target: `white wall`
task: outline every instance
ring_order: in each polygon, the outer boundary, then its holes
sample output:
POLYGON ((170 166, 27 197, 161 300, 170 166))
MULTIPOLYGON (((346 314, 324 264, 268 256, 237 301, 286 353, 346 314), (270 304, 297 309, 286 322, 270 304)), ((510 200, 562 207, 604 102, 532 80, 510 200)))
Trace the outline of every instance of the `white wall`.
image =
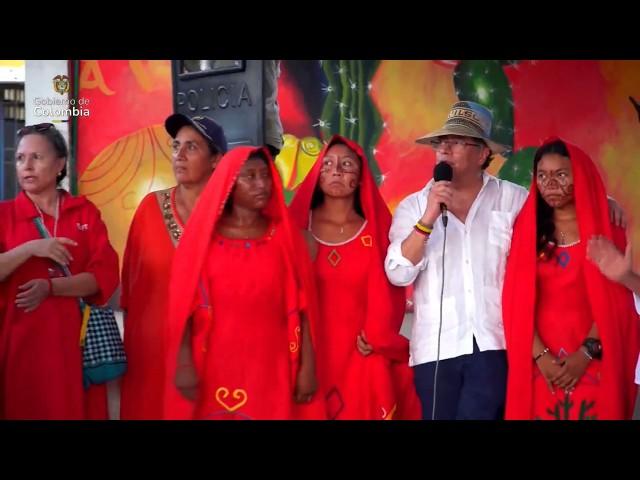
MULTIPOLYGON (((25 66, 25 125, 52 122, 63 135, 69 145, 69 122, 63 121, 72 119, 65 115, 56 115, 54 110, 63 110, 68 108, 68 104, 41 104, 49 99, 53 102, 72 99, 68 93, 60 94, 53 89, 53 78, 59 75, 65 75, 69 76, 67 60, 27 60, 25 66), (37 111, 36 107, 40 107, 44 110, 37 111), (48 109, 52 112, 42 112, 48 109)), ((107 385, 108 406, 110 419, 119 419, 119 379, 107 385)), ((119 328, 122 336, 122 315, 120 311, 116 313, 119 328)), ((60 186, 69 190, 69 176, 67 176, 60 186)))
MULTIPOLYGON (((54 111, 50 114, 40 115, 44 111, 36 111, 37 106, 47 110, 65 109, 68 105, 38 105, 36 102, 59 101, 70 100, 68 92, 62 95, 56 92, 53 87, 53 78, 60 74, 69 76, 68 67, 68 60, 27 60, 25 64, 25 125, 29 125, 47 122, 55 123, 57 128, 69 144, 69 122, 62 121, 71 119, 63 115, 53 115, 54 111)), ((62 183, 62 188, 69 189, 69 175, 62 183)))

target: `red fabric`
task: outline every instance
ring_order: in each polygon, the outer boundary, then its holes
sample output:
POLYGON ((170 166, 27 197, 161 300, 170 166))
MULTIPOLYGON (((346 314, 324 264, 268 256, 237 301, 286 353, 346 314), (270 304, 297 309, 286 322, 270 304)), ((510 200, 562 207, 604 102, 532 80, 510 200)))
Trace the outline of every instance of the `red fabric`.
POLYGON ((284 295, 274 295, 273 286, 286 284, 286 263, 282 257, 282 237, 277 222, 263 238, 254 240, 227 239, 215 233, 209 251, 204 274, 208 296, 211 300, 210 310, 201 309, 202 314, 194 315, 193 344, 200 379, 206 376, 206 381, 201 384, 200 398, 196 406, 195 419, 291 419, 293 404, 293 388, 289 368, 290 357, 286 306, 284 295), (259 365, 269 365, 269 373, 265 372, 259 365))
POLYGON ((421 414, 419 402, 413 383, 413 372, 408 366, 408 341, 399 334, 405 309, 405 290, 390 284, 384 271, 384 260, 389 242, 388 233, 391 223, 391 215, 377 188, 362 148, 351 140, 335 135, 325 146, 314 166, 298 189, 289 210, 300 228, 307 229, 313 193, 317 187, 323 158, 330 146, 340 140, 360 156, 362 167, 360 199, 367 225, 351 242, 337 246, 319 245, 314 267, 321 302, 319 323, 316 327, 318 351, 318 368, 321 373, 321 386, 326 395, 328 418, 347 419, 419 419, 421 414), (374 349, 374 353, 364 358, 356 349, 356 338, 362 329, 374 349), (335 266, 330 263, 330 255, 335 264, 336 253, 340 259, 335 266))
MULTIPOLYGON (((216 236, 216 225, 241 168, 257 147, 238 147, 224 156, 210 180, 193 212, 175 255, 170 284, 170 299, 167 341, 167 377, 165 399, 165 418, 223 418, 230 419, 253 418, 315 418, 318 402, 302 407, 293 406, 293 395, 300 358, 300 315, 303 311, 314 325, 316 303, 307 248, 301 235, 292 224, 285 206, 279 176, 273 162, 269 161, 273 182, 273 194, 264 213, 271 219, 275 232, 268 245, 248 247, 249 252, 242 252, 234 240, 223 240, 216 236), (186 409, 175 401, 180 395, 174 383, 179 346, 187 319, 194 316, 192 341, 194 358, 200 373, 200 397, 186 409), (206 289, 211 308, 197 308, 204 301, 198 285, 201 280, 206 289), (265 363, 269 354, 274 360, 265 363), (258 335, 251 328, 259 328, 258 335)), ((267 149, 261 149, 269 159, 267 149)))
POLYGON ((137 419, 161 419, 163 415, 163 405, 165 371, 163 359, 165 358, 164 338, 169 301, 169 281, 175 248, 166 228, 155 192, 151 192, 143 199, 135 214, 130 228, 123 260, 121 306, 126 312, 124 334, 124 341, 128 363, 127 372, 121 380, 120 418, 124 420, 137 419))
MULTIPOLYGON (((529 196, 514 226, 511 248, 506 270, 503 294, 503 313, 509 366, 506 412, 507 419, 529 419, 534 417, 534 373, 536 369, 532 357, 532 350, 534 322, 540 321, 548 336, 543 339, 556 347, 562 343, 575 350, 579 338, 552 338, 558 331, 548 326, 553 323, 547 317, 551 309, 560 305, 563 297, 574 298, 574 303, 580 301, 588 307, 582 313, 590 311, 591 319, 596 323, 603 347, 603 358, 600 365, 600 382, 594 395, 599 419, 631 419, 635 398, 634 370, 639 348, 638 316, 635 312, 631 293, 623 287, 606 279, 590 261, 584 260, 584 246, 570 253, 581 268, 583 288, 577 280, 564 285, 565 278, 558 276, 555 295, 542 295, 543 290, 536 287, 536 276, 550 280, 545 270, 550 266, 538 266, 536 251, 536 183, 533 179, 529 196), (534 318, 535 309, 545 312, 540 319, 534 318)), ((585 244, 594 235, 603 235, 611 240, 624 252, 624 232, 610 224, 605 189, 596 167, 589 157, 580 149, 566 142, 569 150, 574 180, 575 201, 581 244, 585 244)), ((556 321, 578 329, 575 335, 580 335, 586 326, 585 319, 570 318, 568 312, 556 321)), ((580 380, 586 386, 589 377, 580 380)), ((558 139, 550 138, 545 144, 558 139)))
MULTIPOLYGON (((79 343, 81 319, 77 299, 72 297, 47 297, 34 312, 26 313, 15 306, 14 300, 20 285, 32 279, 61 276, 50 259, 31 257, 1 284, 5 305, 0 324, 0 368, 1 372, 0 397, 3 401, 1 417, 13 419, 90 419, 107 418, 106 391, 104 386, 91 387, 87 393, 82 386, 82 355, 79 343)), ((118 283, 118 257, 109 242, 106 228, 96 207, 83 197, 73 197, 65 192, 62 197, 57 235, 75 240, 79 246, 68 247, 74 259, 69 266, 73 274, 89 272, 94 274, 99 286, 99 292, 86 300, 97 305, 106 303, 113 293, 118 283)), ((39 214, 26 195, 22 192, 13 200, 0 203, 0 250, 6 252, 28 241, 41 238, 32 220, 39 214)), ((45 226, 53 233, 55 219, 45 214, 45 226)))
MULTIPOLYGON (((577 350, 590 331, 593 321, 589 305, 585 300, 587 293, 583 274, 584 263, 588 261, 585 256, 585 243, 581 242, 576 245, 568 247, 558 247, 555 258, 549 261, 538 261, 537 280, 538 296, 546 300, 537 304, 536 326, 538 333, 553 355, 562 358, 577 350)), ((555 394, 551 394, 539 369, 533 368, 532 419, 586 419, 599 417, 598 391, 600 384, 600 362, 592 361, 571 395, 567 395, 559 388, 555 389, 555 394)))

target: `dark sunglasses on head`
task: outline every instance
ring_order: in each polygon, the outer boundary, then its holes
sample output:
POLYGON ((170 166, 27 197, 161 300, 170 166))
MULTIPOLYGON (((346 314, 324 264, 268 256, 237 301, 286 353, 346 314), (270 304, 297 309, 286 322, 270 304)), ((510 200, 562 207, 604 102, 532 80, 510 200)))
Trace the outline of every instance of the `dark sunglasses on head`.
POLYGON ((41 124, 30 125, 23 127, 17 131, 17 135, 25 135, 29 133, 38 132, 43 132, 55 127, 54 123, 39 123, 41 124))

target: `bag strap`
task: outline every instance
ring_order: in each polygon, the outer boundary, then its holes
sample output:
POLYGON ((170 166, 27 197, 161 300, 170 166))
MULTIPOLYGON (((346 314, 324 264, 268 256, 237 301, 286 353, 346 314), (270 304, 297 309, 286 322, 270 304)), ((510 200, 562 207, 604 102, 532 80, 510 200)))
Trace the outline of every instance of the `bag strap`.
MULTIPOLYGON (((90 314, 90 306, 80 297, 78 297, 78 302, 82 318, 82 322, 81 326, 79 343, 80 347, 84 347, 90 314)), ((33 221, 39 233, 43 239, 47 239, 52 238, 49 232, 44 225, 41 217, 35 217, 33 221)), ((57 262, 53 262, 62 270, 66 277, 73 276, 68 266, 60 264, 57 262)))

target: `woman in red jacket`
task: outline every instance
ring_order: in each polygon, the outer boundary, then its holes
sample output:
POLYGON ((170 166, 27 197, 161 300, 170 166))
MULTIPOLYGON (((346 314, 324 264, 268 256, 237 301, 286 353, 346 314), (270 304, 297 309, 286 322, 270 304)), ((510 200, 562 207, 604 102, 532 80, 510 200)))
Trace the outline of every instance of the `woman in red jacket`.
POLYGON ((88 303, 99 305, 106 303, 118 285, 118 258, 109 241, 107 231, 97 208, 84 197, 75 197, 57 187, 66 174, 67 147, 63 137, 53 124, 47 123, 24 127, 18 133, 18 144, 15 157, 17 177, 21 190, 15 199, 0 203, 0 281, 2 298, 0 316, 0 417, 10 419, 103 419, 107 417, 106 393, 103 385, 91 387, 85 392, 82 381, 82 351, 79 343, 81 320, 78 297, 84 298, 88 303), (33 221, 40 218, 52 238, 43 239, 33 221), (73 276, 65 277, 60 265, 67 265, 73 276))

